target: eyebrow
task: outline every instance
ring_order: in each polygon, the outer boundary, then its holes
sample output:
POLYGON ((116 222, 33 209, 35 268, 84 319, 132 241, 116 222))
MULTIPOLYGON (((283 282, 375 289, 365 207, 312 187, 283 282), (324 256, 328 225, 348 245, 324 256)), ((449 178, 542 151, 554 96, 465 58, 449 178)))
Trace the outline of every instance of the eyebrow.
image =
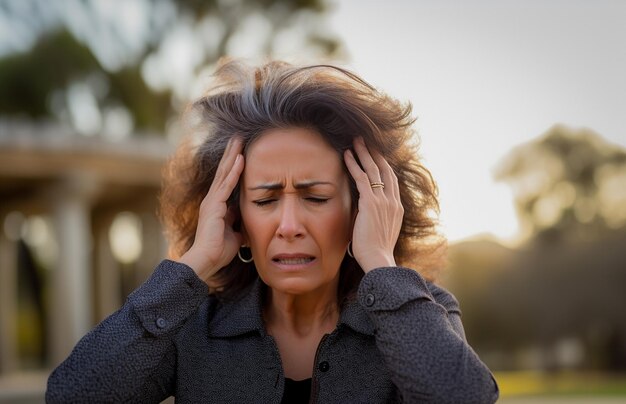
MULTIPOLYGON (((332 182, 322 181, 307 181, 294 184, 294 188, 299 189, 303 189, 312 187, 318 185, 327 185, 336 186, 332 182)), ((274 190, 283 189, 284 185, 280 183, 270 183, 266 184, 263 184, 247 188, 250 190, 274 190)))

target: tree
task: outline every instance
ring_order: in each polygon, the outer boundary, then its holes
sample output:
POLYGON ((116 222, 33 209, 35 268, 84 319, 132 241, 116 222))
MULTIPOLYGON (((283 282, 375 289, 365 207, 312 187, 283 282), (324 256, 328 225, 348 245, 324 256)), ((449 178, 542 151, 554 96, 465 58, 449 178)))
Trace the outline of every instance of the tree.
MULTIPOLYGON (((520 248, 516 257, 487 288, 490 292, 477 298, 498 307, 491 313, 492 319, 505 323, 500 313, 517 320, 522 319, 524 327, 516 330, 515 345, 539 348, 552 354, 545 359, 544 366, 555 369, 561 366, 557 346, 565 341, 574 341, 582 347, 585 356, 579 366, 616 370, 626 370, 626 322, 621 309, 626 303, 623 287, 626 281, 626 255, 623 248, 626 241, 626 151, 621 147, 607 143, 597 134, 587 129, 574 130, 558 124, 537 139, 516 148, 503 160, 496 177, 511 184, 515 192, 515 202, 527 242, 520 248)), ((505 336, 501 329, 494 334, 505 336)))
POLYGON ((190 96, 197 95, 202 75, 224 54, 253 57, 282 55, 287 52, 310 56, 336 56, 339 51, 338 42, 324 30, 323 20, 325 5, 322 0, 265 0, 213 1, 197 0, 121 1, 69 0, 61 2, 50 2, 46 0, 9 0, 0 3, 0 22, 9 35, 0 40, 0 110, 0 116, 22 119, 57 120, 69 123, 78 131, 86 134, 111 133, 121 136, 137 132, 164 133, 170 120, 190 96))
POLYGON ((508 182, 514 189, 516 206, 523 232, 526 237, 536 237, 540 241, 552 239, 596 237, 606 229, 617 228, 626 225, 626 151, 621 147, 607 143, 597 134, 587 129, 574 130, 557 124, 538 139, 517 147, 503 159, 496 174, 496 178, 508 182))

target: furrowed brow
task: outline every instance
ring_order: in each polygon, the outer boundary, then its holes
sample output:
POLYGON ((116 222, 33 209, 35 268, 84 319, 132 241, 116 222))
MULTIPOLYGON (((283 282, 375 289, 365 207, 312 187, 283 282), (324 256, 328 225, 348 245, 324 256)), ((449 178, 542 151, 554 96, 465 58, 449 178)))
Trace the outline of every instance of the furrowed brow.
POLYGON ((306 182, 302 182, 295 184, 294 183, 294 188, 299 189, 309 188, 318 185, 329 185, 333 186, 335 185, 331 182, 323 181, 304 181, 306 182))
MULTIPOLYGON (((307 181, 294 184, 294 188, 299 189, 303 189, 310 188, 317 185, 330 185, 334 187, 335 185, 334 183, 325 181, 307 181)), ((248 190, 254 191, 255 190, 279 190, 284 188, 284 185, 279 183, 269 183, 267 184, 261 184, 253 187, 249 187, 248 190)))
POLYGON ((283 184, 277 183, 272 183, 268 184, 262 184, 252 187, 247 188, 250 190, 276 190, 284 188, 283 184))

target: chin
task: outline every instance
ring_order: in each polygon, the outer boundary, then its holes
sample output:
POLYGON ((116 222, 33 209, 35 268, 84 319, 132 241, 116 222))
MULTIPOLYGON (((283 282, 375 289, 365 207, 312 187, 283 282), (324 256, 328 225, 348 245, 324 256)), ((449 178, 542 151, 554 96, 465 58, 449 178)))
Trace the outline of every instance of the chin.
POLYGON ((328 287, 334 287, 334 282, 325 283, 308 279, 304 277, 287 277, 282 279, 272 279, 268 282, 264 279, 263 281, 267 284, 269 288, 276 292, 294 295, 301 295, 317 291, 321 291, 328 287))
POLYGON ((310 292, 316 289, 318 285, 314 285, 311 281, 307 279, 297 278, 293 278, 289 279, 283 279, 277 280, 275 279, 266 284, 274 291, 282 293, 293 294, 302 294, 310 292))

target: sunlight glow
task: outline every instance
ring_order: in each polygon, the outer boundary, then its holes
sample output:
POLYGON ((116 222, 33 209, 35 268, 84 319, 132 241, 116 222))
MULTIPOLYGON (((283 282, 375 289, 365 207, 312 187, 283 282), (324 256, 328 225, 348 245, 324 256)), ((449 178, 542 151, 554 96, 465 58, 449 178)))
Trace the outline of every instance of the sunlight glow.
POLYGON ((111 250, 114 257, 120 262, 126 264, 130 264, 136 261, 140 257, 142 250, 141 219, 136 215, 129 212, 122 212, 116 216, 109 230, 109 237, 111 250))

